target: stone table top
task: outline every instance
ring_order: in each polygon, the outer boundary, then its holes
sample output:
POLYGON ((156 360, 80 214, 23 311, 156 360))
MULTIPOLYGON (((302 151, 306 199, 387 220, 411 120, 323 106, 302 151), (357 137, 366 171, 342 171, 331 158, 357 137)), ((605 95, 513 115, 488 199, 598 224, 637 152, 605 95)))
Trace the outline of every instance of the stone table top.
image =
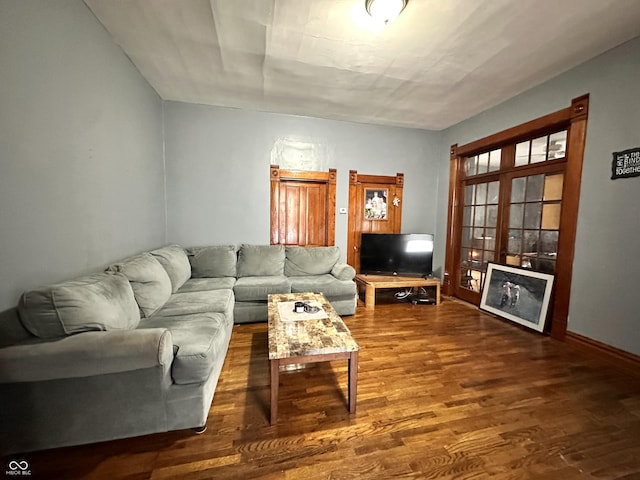
POLYGON ((269 360, 306 356, 359 351, 359 346, 352 336, 348 328, 323 294, 319 293, 293 293, 291 294, 271 294, 268 298, 268 326, 269 360), (326 318, 295 321, 283 321, 278 310, 278 302, 291 302, 293 301, 302 301, 321 306, 327 314, 326 318))

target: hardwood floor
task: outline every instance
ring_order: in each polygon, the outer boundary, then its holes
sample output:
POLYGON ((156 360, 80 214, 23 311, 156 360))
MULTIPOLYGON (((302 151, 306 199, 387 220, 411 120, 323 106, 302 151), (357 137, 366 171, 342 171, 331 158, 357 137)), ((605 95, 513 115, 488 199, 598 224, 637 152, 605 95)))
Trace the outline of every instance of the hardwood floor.
POLYGON ((377 479, 400 478, 452 479, 640 479, 640 378, 547 337, 491 317, 464 303, 445 298, 440 306, 379 305, 371 312, 360 306, 355 316, 344 318, 360 346, 357 414, 349 416, 346 404, 347 362, 324 363, 281 375, 278 425, 269 426, 269 377, 266 324, 236 325, 204 435, 183 431, 15 456, 29 462, 32 478, 223 479, 377 479))

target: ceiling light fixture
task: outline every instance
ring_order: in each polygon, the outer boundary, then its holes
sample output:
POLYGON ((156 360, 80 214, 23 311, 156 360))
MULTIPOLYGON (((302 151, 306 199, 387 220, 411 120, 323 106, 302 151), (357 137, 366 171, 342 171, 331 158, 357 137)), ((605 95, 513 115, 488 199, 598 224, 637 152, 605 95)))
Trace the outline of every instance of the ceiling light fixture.
POLYGON ((408 1, 409 0, 365 0, 365 7, 370 16, 386 25, 395 20, 406 6, 408 1))

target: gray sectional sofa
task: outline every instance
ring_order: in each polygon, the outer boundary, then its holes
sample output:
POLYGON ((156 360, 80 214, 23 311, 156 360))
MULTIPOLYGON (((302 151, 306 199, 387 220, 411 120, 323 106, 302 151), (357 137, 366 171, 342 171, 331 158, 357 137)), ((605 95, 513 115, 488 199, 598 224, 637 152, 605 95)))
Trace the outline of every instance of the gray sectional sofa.
POLYGON ((337 247, 289 247, 264 245, 216 246, 185 248, 171 245, 114 263, 103 272, 27 292, 21 297, 18 307, 0 316, 0 452, 6 454, 115 439, 173 430, 204 427, 227 351, 234 323, 265 321, 267 317, 267 296, 271 293, 314 291, 324 293, 340 315, 354 314, 356 305, 355 270, 340 262, 337 247))

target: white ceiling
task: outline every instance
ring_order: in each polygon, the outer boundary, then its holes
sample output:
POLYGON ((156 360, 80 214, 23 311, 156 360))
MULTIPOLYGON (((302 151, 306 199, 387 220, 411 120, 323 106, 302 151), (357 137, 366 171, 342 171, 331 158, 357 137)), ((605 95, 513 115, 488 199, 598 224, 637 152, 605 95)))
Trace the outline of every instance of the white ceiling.
POLYGON ((640 0, 411 0, 398 19, 384 29, 374 24, 364 9, 364 0, 84 0, 162 99, 377 124, 440 130, 487 109, 640 34, 640 0))

